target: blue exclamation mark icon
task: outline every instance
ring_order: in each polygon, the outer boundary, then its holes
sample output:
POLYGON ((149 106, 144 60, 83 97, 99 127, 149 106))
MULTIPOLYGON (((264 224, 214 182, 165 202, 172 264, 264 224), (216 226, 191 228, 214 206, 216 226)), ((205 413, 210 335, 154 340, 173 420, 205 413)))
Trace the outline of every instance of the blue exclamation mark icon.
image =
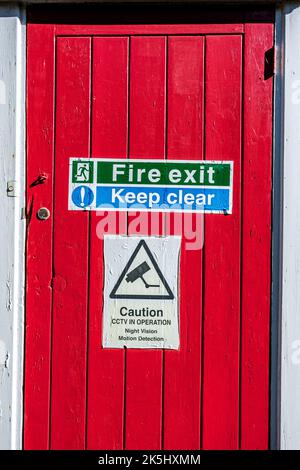
POLYGON ((85 197, 85 189, 82 185, 80 192, 81 201, 80 205, 81 207, 85 207, 85 201, 84 203, 85 197))
POLYGON ((73 190, 72 196, 72 200, 75 205, 81 208, 85 208, 91 205, 94 199, 94 194, 91 188, 90 188, 86 186, 79 186, 73 190))

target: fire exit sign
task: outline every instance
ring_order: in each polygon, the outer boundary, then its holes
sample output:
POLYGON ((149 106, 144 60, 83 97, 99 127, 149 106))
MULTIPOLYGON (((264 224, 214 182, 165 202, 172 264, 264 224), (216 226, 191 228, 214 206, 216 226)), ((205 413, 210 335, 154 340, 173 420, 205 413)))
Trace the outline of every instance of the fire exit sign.
POLYGON ((157 160, 127 159, 100 159, 70 158, 69 188, 69 210, 76 210, 146 211, 175 212, 232 213, 232 196, 233 162, 227 161, 157 160))

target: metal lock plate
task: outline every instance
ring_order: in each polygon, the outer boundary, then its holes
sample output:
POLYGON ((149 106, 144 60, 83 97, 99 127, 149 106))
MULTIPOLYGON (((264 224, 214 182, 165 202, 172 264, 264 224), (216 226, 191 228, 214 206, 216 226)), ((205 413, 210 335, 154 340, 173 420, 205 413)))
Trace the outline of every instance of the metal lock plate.
POLYGON ((10 197, 16 197, 17 195, 17 185, 15 180, 12 180, 7 182, 7 196, 10 197))

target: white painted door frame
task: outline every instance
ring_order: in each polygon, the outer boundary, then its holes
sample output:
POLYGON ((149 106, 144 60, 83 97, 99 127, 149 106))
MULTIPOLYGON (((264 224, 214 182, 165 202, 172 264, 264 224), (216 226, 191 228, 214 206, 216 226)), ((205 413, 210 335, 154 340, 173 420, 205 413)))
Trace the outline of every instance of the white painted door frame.
MULTIPOLYGON (((282 51, 281 90, 281 109, 282 113, 281 136, 277 136, 277 144, 282 157, 282 231, 281 235, 282 245, 281 314, 281 341, 280 408, 279 412, 280 420, 280 448, 289 450, 300 449, 300 183, 300 24, 300 2, 286 2, 281 11, 282 51)), ((281 112, 277 108, 275 114, 281 112)))
POLYGON ((25 21, 24 10, 16 6, 4 6, 0 6, 0 254, 0 411, 0 449, 19 449, 22 444, 22 400, 23 370, 23 333, 24 311, 24 280, 25 222, 23 214, 25 203, 24 191, 25 185, 25 31, 25 21), (8 186, 15 187, 16 194, 13 190, 8 192, 8 186))

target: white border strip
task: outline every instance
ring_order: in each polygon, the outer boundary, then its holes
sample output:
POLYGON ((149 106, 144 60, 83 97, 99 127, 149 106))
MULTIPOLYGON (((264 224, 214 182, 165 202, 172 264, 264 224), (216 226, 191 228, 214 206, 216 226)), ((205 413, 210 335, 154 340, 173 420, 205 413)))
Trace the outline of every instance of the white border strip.
POLYGON ((23 217, 25 182, 25 75, 26 41, 25 10, 11 3, 11 6, 0 6, 0 75, 2 93, 0 103, 0 128, 1 132, 0 145, 1 170, 0 181, 0 218, 1 222, 0 233, 1 258, 0 269, 0 424, 0 449, 20 449, 22 445, 23 389, 23 335, 24 313, 24 279, 25 221, 23 217), (17 197, 7 197, 7 181, 16 181, 17 197))
POLYGON ((283 147, 283 235, 282 298, 281 347, 281 417, 280 448, 288 450, 300 449, 300 311, 300 175, 300 135, 299 131, 300 119, 300 5, 295 2, 286 4, 283 8, 283 35, 284 49, 283 94, 283 133, 282 137, 283 147))

